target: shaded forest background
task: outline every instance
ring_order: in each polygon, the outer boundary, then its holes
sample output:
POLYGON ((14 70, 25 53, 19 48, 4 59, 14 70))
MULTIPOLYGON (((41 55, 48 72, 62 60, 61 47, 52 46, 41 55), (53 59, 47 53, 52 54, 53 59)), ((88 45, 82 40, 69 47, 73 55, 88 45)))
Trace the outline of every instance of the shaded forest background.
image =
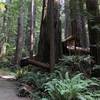
MULTIPOLYGON (((42 61, 43 60, 51 60, 49 59, 50 53, 50 44, 48 40, 50 40, 50 29, 52 33, 54 30, 55 32, 55 44, 55 53, 56 53, 56 48, 58 53, 56 54, 54 54, 56 58, 54 59, 57 60, 62 54, 66 53, 69 55, 67 49, 74 46, 76 50, 77 48, 81 50, 79 50, 80 53, 83 49, 83 52, 89 52, 90 49, 90 55, 93 56, 96 62, 99 63, 99 40, 100 42, 99 35, 99 30, 100 32, 99 25, 99 19, 100 21, 99 15, 100 11, 99 10, 99 0, 81 0, 73 1, 75 0, 65 1, 63 0, 55 2, 55 4, 50 4, 50 2, 44 0, 43 2, 40 0, 35 1, 27 0, 23 1, 13 0, 8 0, 4 2, 1 0, 0 7, 1 11, 0 16, 1 22, 0 26, 1 38, 0 46, 1 44, 1 52, 0 56, 6 55, 12 59, 15 57, 15 63, 19 63, 19 62, 23 55, 23 57, 35 55, 40 56, 36 58, 38 58, 42 61), (66 46, 64 47, 63 48, 64 49, 62 52, 62 47, 61 48, 62 43, 66 46), (47 53, 44 55, 45 52, 49 52, 47 53), (43 19, 43 15, 44 17, 46 19, 43 19), (39 43, 41 45, 38 45, 38 41, 39 43), (33 38, 32 40, 32 36, 33 34, 33 38), (46 12, 47 16, 45 14, 46 12), (54 17, 54 18, 51 17, 55 16, 54 17), (54 26, 51 25, 55 24, 54 25, 54 26)), ((52 45, 51 48, 53 47, 52 45)))
POLYGON ((20 85, 19 90, 18 96, 30 96, 30 98, 38 100, 95 100, 99 100, 100 96, 100 80, 99 82, 100 76, 100 0, 0 0, 0 67, 6 67, 12 70, 16 73, 16 78, 20 85))

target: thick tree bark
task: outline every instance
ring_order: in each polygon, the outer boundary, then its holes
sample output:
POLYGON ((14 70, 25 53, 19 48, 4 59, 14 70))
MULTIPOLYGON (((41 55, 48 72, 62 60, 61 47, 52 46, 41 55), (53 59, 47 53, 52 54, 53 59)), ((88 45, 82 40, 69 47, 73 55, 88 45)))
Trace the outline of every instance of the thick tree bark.
POLYGON ((72 33, 75 37, 76 38, 75 42, 76 40, 76 45, 77 45, 84 48, 88 47, 87 43, 88 44, 89 44, 88 41, 88 35, 86 33, 86 29, 85 25, 86 25, 85 21, 85 17, 82 13, 84 10, 83 5, 85 4, 79 0, 74 1, 76 0, 71 0, 70 2, 71 12, 72 26, 72 33))
POLYGON ((70 11, 70 4, 69 0, 65 0, 65 38, 69 37, 68 36, 72 35, 71 28, 71 24, 70 11))
MULTIPOLYGON (((58 62, 59 58, 63 57, 62 56, 62 49, 61 36, 61 26, 60 13, 60 0, 54 0, 54 9, 51 9, 54 10, 54 14, 53 18, 54 22, 54 36, 55 42, 54 40, 55 44, 55 51, 54 49, 55 53, 55 62, 58 62)), ((52 11, 51 12, 52 15, 52 11)), ((52 5, 51 4, 51 6, 52 6, 52 5)), ((51 36, 51 38, 52 38, 52 37, 51 36)))
POLYGON ((76 2, 76 26, 77 26, 77 37, 78 37, 80 44, 80 45, 82 47, 84 46, 84 44, 83 45, 84 41, 83 41, 83 29, 82 29, 82 20, 81 20, 80 3, 79 0, 74 1, 76 2), (79 36, 79 37, 78 36, 79 36))
POLYGON ((50 64, 52 68, 53 68, 53 67, 55 64, 55 60, 56 54, 55 56, 56 46, 55 48, 56 44, 55 46, 56 42, 55 44, 56 40, 55 38, 56 34, 55 31, 56 33, 56 29, 54 17, 55 17, 56 20, 56 18, 55 14, 58 14, 54 11, 56 10, 55 1, 54 0, 50 1, 52 0, 48 0, 48 9, 47 16, 48 14, 47 18, 48 22, 48 27, 47 25, 48 29, 50 28, 51 29, 47 31, 49 32, 48 33, 50 37, 49 41, 50 39, 50 49, 49 54, 50 52, 50 58, 49 56, 50 60, 50 64), (54 7, 55 7, 55 8, 54 9, 54 7), (54 30, 54 28, 55 28, 55 29, 54 30))
POLYGON ((59 0, 58 1, 54 0, 44 0, 43 3, 43 8, 42 17, 41 26, 40 39, 38 49, 38 55, 37 53, 38 60, 39 60, 46 63, 50 63, 52 67, 53 65, 54 67, 55 62, 59 61, 58 60, 61 56, 61 23, 59 17, 59 9, 58 11, 59 4, 59 0))
POLYGON ((30 12, 29 10, 30 15, 30 19, 29 23, 30 29, 30 36, 29 41, 30 45, 29 43, 30 48, 29 46, 30 59, 31 58, 33 57, 33 53, 35 42, 35 29, 34 31, 35 24, 34 26, 35 22, 35 6, 34 2, 35 4, 34 0, 31 0, 30 3, 30 12))
POLYGON ((70 4, 69 0, 66 0, 64 1, 65 3, 64 7, 65 6, 64 8, 65 12, 65 27, 64 36, 62 44, 63 50, 63 54, 68 55, 69 53, 67 48, 66 48, 68 44, 66 40, 67 37, 71 35, 72 35, 71 26, 71 22, 70 11, 71 13, 70 8, 70 4))
POLYGON ((89 48, 89 32, 88 34, 87 29, 86 25, 88 22, 87 23, 87 18, 84 13, 84 12, 86 9, 84 6, 85 2, 82 1, 84 0, 79 0, 80 9, 80 13, 82 24, 82 45, 83 43, 82 47, 85 48, 89 48))
POLYGON ((24 1, 22 0, 20 2, 19 8, 19 12, 18 23, 18 32, 16 46, 15 58, 14 61, 15 59, 14 63, 16 64, 19 64, 20 61, 22 56, 23 43, 24 33, 23 18, 24 16, 23 5, 24 1))
POLYGON ((100 33, 97 29, 93 28, 94 26, 98 24, 98 23, 99 22, 95 23, 91 20, 94 20, 92 19, 99 15, 99 9, 98 4, 98 0, 87 0, 86 2, 87 6, 87 10, 90 14, 92 16, 88 18, 88 24, 89 30, 90 44, 90 55, 94 57, 94 61, 95 60, 97 64, 100 64, 100 48, 97 44, 99 43, 100 39, 100 33))
POLYGON ((86 18, 83 14, 83 16, 81 16, 82 24, 83 36, 82 38, 83 46, 81 47, 85 48, 89 48, 89 34, 87 30, 88 30, 86 26, 87 22, 86 18))
POLYGON ((70 12, 71 19, 72 33, 72 34, 75 38, 75 47, 78 46, 80 46, 81 43, 80 40, 82 32, 82 27, 80 13, 80 11, 79 7, 80 9, 79 4, 79 0, 74 1, 76 0, 70 0, 70 4, 71 14, 70 12))
POLYGON ((50 52, 50 45, 49 40, 50 42, 49 36, 47 32, 47 23, 46 25, 47 21, 47 14, 48 4, 48 0, 43 0, 43 5, 42 16, 41 21, 40 34, 40 38, 38 46, 38 52, 37 56, 38 60, 45 62, 47 62, 51 59, 49 59, 50 55, 49 50, 50 52))

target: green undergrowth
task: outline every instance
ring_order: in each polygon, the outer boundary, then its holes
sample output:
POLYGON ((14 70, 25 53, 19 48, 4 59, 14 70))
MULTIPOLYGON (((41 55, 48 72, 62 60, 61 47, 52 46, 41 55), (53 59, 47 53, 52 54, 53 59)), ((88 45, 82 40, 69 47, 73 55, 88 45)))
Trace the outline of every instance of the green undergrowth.
POLYGON ((100 98, 100 90, 96 90, 89 88, 92 87, 99 87, 100 84, 95 81, 96 80, 90 79, 86 79, 81 73, 73 76, 74 77, 70 77, 68 73, 68 71, 65 75, 65 78, 61 79, 53 79, 45 84, 45 92, 47 92, 49 96, 48 99, 46 96, 47 100, 99 100, 100 98))
POLYGON ((6 58, 4 58, 0 60, 0 74, 1 76, 5 75, 3 76, 8 75, 10 75, 15 77, 16 76, 16 72, 17 68, 16 66, 12 65, 10 60, 6 58))
POLYGON ((100 98, 100 82, 99 80, 95 78, 91 78, 87 77, 88 74, 83 71, 82 73, 82 69, 79 68, 82 67, 84 68, 84 70, 88 70, 89 67, 90 69, 90 58, 86 56, 80 57, 81 58, 73 56, 68 57, 64 56, 62 60, 61 58, 61 62, 55 66, 53 71, 52 72, 48 72, 43 69, 40 69, 35 66, 32 66, 30 65, 23 68, 20 68, 16 70, 16 76, 18 80, 18 96, 30 96, 31 100, 33 97, 33 100, 99 100, 100 98), (74 71, 73 72, 73 67, 76 70, 74 71), (84 67, 85 65, 85 68, 84 67))
POLYGON ((16 68, 17 67, 12 66, 14 67, 11 66, 10 61, 1 61, 0 64, 0 68, 1 70, 5 70, 9 72, 14 72, 15 74, 16 68))

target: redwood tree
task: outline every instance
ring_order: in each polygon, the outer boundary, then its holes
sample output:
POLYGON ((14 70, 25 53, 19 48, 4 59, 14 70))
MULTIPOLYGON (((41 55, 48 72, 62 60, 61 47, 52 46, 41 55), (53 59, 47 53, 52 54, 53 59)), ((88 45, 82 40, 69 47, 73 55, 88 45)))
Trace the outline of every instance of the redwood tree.
POLYGON ((30 19, 29 22, 29 28, 30 26, 29 34, 30 32, 29 39, 29 50, 30 56, 32 59, 33 55, 33 51, 35 43, 35 29, 34 31, 35 24, 34 26, 35 22, 35 4, 34 0, 31 0, 30 3, 30 7, 29 11, 30 9, 29 14, 30 19))
POLYGON ((37 53, 38 60, 42 61, 46 63, 50 63, 52 67, 53 65, 54 67, 55 61, 56 63, 61 56, 61 23, 60 19, 59 0, 43 0, 43 7, 42 16, 40 34, 40 39, 38 47, 38 55, 37 53))
POLYGON ((85 28, 86 22, 85 24, 86 19, 85 21, 85 15, 83 14, 84 10, 84 4, 83 0, 75 0, 77 1, 73 0, 70 0, 70 5, 71 13, 71 17, 72 23, 71 21, 72 25, 72 34, 75 36, 76 40, 76 45, 78 42, 78 46, 80 46, 84 48, 88 47, 87 43, 88 44, 89 44, 88 41, 88 37, 86 31, 86 26, 85 28))
POLYGON ((100 64, 100 46, 98 46, 98 44, 100 40, 100 32, 95 28, 93 27, 96 26, 98 22, 96 24, 95 19, 95 17, 99 15, 99 11, 98 0, 87 0, 86 3, 87 7, 87 11, 88 11, 90 16, 88 18, 88 24, 89 30, 90 44, 90 55, 94 57, 94 60, 98 63, 96 64, 100 64))

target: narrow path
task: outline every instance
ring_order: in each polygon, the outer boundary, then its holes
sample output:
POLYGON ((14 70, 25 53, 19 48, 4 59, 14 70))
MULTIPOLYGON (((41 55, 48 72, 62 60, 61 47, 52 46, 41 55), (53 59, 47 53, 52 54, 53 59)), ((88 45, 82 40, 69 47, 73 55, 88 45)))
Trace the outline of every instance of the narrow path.
POLYGON ((16 95, 16 86, 14 81, 4 79, 0 78, 0 100, 30 100, 27 98, 21 98, 16 95))

